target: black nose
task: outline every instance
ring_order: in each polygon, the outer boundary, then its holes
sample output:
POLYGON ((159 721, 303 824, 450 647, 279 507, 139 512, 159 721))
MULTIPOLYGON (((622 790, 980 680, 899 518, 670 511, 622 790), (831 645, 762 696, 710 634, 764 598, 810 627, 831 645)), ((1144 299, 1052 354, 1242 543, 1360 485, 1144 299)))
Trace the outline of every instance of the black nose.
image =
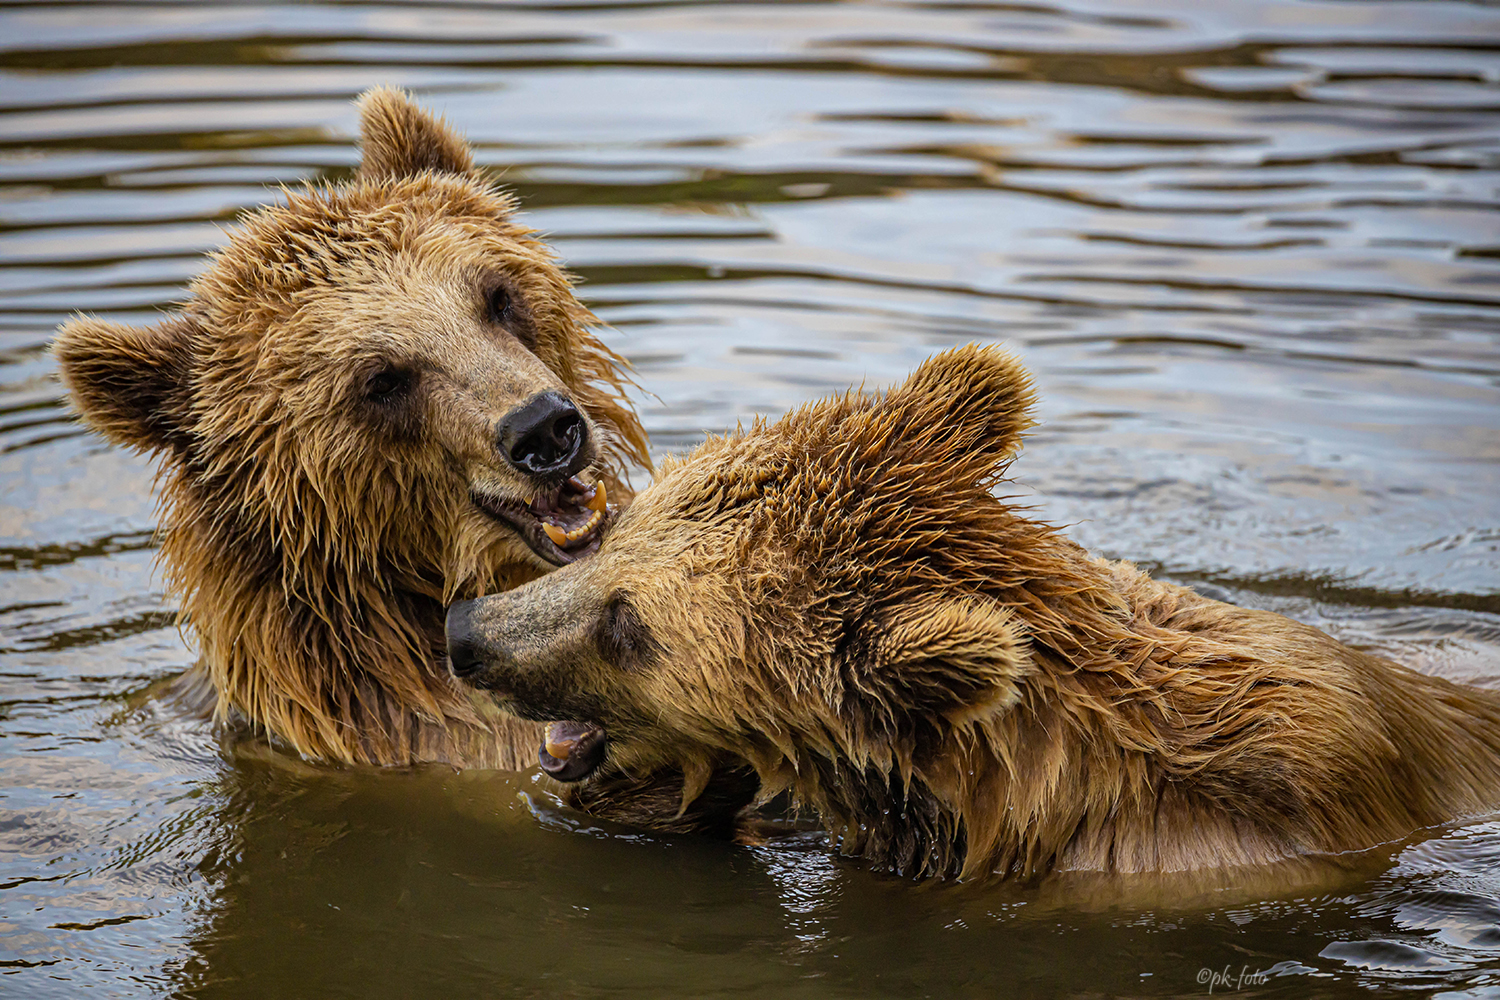
POLYGON ((459 601, 450 606, 447 613, 445 625, 450 669, 455 676, 461 678, 474 674, 483 667, 483 662, 469 626, 469 609, 473 602, 459 601))
POLYGON ((518 470, 531 475, 570 475, 586 465, 587 424, 572 402, 557 392, 547 392, 535 396, 507 415, 499 425, 498 446, 510 463, 518 470))

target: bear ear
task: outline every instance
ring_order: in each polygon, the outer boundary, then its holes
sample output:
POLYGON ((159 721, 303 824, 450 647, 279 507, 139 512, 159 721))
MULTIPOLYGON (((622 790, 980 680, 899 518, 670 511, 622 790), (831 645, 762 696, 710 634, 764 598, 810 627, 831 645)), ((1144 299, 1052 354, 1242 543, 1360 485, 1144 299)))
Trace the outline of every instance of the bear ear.
POLYGON ((439 119, 418 107, 403 91, 378 86, 366 92, 356 102, 360 112, 362 160, 358 173, 362 177, 375 180, 394 180, 429 171, 467 176, 473 169, 472 153, 468 143, 439 119))
POLYGON ((927 471, 941 466, 951 478, 981 478, 1019 451, 1022 434, 1035 423, 1032 413, 1036 397, 1031 377, 1017 358, 997 348, 972 344, 935 355, 922 364, 905 382, 892 388, 874 406, 875 413, 884 416, 894 446, 927 471))
POLYGON ((903 713, 938 714, 959 727, 1018 702, 1022 680, 1033 672, 1019 619, 1005 609, 985 599, 924 596, 880 616, 873 628, 865 662, 849 673, 852 681, 892 719, 903 713))
POLYGON ((189 316, 172 316, 153 326, 136 327, 80 316, 61 326, 53 347, 63 380, 85 422, 112 441, 146 451, 183 446, 187 436, 182 424, 187 410, 187 383, 194 341, 201 327, 189 316))

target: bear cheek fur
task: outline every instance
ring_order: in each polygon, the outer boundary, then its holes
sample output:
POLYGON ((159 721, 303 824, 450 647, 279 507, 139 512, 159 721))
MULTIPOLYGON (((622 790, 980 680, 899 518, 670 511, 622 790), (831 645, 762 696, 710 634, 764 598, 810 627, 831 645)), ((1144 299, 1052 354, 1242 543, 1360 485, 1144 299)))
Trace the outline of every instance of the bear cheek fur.
MULTIPOLYGON (((839 760, 909 775, 965 742, 976 723, 991 722, 1020 701, 1026 679, 1035 672, 1016 616, 986 600, 957 595, 924 594, 906 597, 869 617, 873 622, 860 630, 841 613, 804 615, 794 641, 770 642, 768 636, 785 636, 788 622, 716 620, 714 609, 751 606, 724 594, 699 594, 676 602, 673 616, 691 629, 676 648, 690 650, 636 680, 632 701, 663 707, 652 716, 650 732, 629 733, 653 745, 637 752, 641 761, 685 767, 694 756, 739 756, 752 763, 769 789, 777 789, 816 758, 828 765, 839 760)), ((656 627, 661 632, 688 632, 684 626, 656 627)))

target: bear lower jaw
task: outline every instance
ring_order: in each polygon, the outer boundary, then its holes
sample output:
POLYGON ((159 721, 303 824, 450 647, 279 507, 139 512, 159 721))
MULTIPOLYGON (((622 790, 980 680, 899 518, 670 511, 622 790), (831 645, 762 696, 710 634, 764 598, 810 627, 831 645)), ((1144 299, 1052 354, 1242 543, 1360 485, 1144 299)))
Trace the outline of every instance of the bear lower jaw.
POLYGON ((546 741, 539 751, 539 763, 544 772, 557 781, 568 783, 584 780, 596 772, 603 762, 607 746, 607 734, 603 728, 592 724, 571 721, 549 723, 546 732, 546 741))
POLYGON ((513 530, 541 560, 552 566, 563 566, 596 551, 604 529, 612 520, 619 508, 607 503, 606 491, 602 481, 594 487, 587 486, 575 477, 571 477, 555 487, 541 490, 525 502, 495 496, 471 486, 470 499, 485 514, 513 530))

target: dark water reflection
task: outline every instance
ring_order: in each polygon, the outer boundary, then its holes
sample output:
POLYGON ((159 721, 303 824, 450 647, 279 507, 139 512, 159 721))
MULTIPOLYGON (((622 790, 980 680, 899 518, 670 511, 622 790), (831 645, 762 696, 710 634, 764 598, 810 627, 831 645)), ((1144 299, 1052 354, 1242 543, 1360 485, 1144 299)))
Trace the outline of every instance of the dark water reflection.
POLYGON ((152 569, 150 469, 83 434, 63 410, 45 342, 71 309, 142 321, 173 302, 236 213, 286 183, 345 176, 353 165, 351 96, 374 82, 411 86, 463 128, 587 281, 586 295, 638 368, 647 427, 662 451, 854 382, 895 380, 935 349, 976 339, 1011 343, 1039 373, 1045 422, 1017 470, 1043 512, 1088 545, 1228 599, 1279 610, 1434 672, 1494 679, 1500 663, 1500 11, 1480 4, 1379 2, 867 3, 336 3, 260 7, 188 3, 4 3, 0 22, 0 992, 26 997, 166 993, 200 996, 1205 996, 1204 970, 1269 974, 1235 993, 1291 997, 1370 994, 1500 996, 1500 824, 1459 824, 1347 862, 1345 874, 1233 888, 913 886, 829 858, 816 840, 749 849, 599 828, 532 795, 526 775, 343 772, 221 747, 212 732, 144 696, 147 685, 191 662, 152 569))

